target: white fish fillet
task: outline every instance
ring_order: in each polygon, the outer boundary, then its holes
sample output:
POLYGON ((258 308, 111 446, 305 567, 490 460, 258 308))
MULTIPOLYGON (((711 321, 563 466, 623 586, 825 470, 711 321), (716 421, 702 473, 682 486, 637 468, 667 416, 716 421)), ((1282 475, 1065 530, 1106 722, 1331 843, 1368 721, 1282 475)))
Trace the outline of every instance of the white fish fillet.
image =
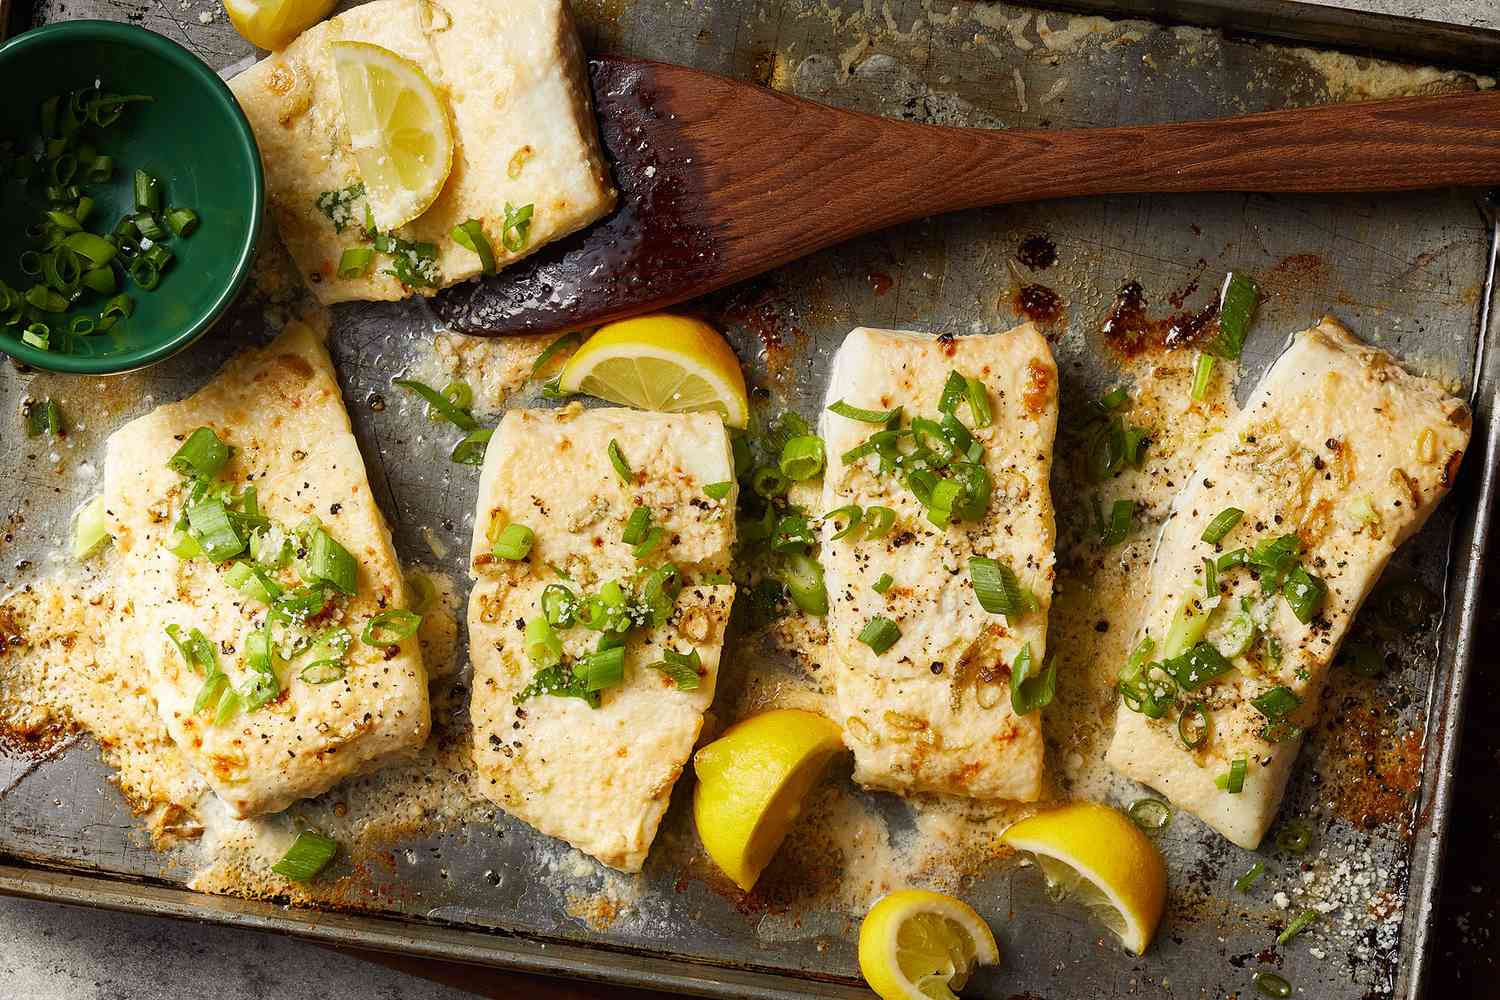
POLYGON ((1300 334, 1264 377, 1240 414, 1209 444, 1189 485, 1177 499, 1154 558, 1143 632, 1160 645, 1181 602, 1203 593, 1201 558, 1294 532, 1302 538, 1302 564, 1327 582, 1328 595, 1319 615, 1304 626, 1283 598, 1260 599, 1260 587, 1244 567, 1219 575, 1223 606, 1232 611, 1246 595, 1265 606, 1256 612, 1264 632, 1280 641, 1281 663, 1259 645, 1234 661, 1236 668, 1195 694, 1213 718, 1212 736, 1201 750, 1188 750, 1178 736, 1176 711, 1157 721, 1121 705, 1107 760, 1118 772, 1156 788, 1240 846, 1254 849, 1274 819, 1301 742, 1300 737, 1272 743, 1260 735, 1267 720, 1249 701, 1277 686, 1285 686, 1302 700, 1291 720, 1304 728, 1312 724, 1329 665, 1352 619, 1397 547, 1419 529, 1450 486, 1469 438, 1470 411, 1435 382, 1405 373, 1388 353, 1361 343, 1333 319, 1326 318, 1316 327, 1300 334), (1245 510, 1244 518, 1218 546, 1200 540, 1207 521, 1230 506, 1245 510), (1242 754, 1248 763, 1242 792, 1233 795, 1215 784, 1242 754))
MULTIPOLYGON (((718 501, 704 496, 704 485, 734 480, 729 440, 717 413, 669 414, 573 407, 558 411, 510 411, 489 444, 480 486, 471 560, 475 581, 468 612, 474 680, 471 704, 480 792, 518 818, 620 870, 639 871, 713 697, 725 626, 734 594, 732 583, 706 584, 705 575, 727 571, 734 534, 735 492, 718 501), (611 580, 632 581, 640 569, 669 561, 681 570, 685 583, 673 616, 662 628, 639 628, 627 643, 624 685, 605 690, 597 710, 578 698, 545 695, 514 701, 537 672, 524 653, 524 622, 540 614, 541 594, 548 584, 565 583, 579 598, 611 580), (646 561, 637 560, 621 537, 626 520, 638 505, 650 508, 666 539, 646 561), (516 564, 491 555, 491 525, 524 524, 535 533, 530 559, 516 564), (683 692, 651 665, 668 649, 699 654, 703 672, 698 689, 683 692), (608 445, 617 440, 633 476, 627 484, 610 464, 608 445)), ((577 626, 559 630, 566 657, 577 659, 593 649, 599 634, 577 626)))
POLYGON ((1054 521, 1049 482, 1057 412, 1057 375, 1049 344, 1030 323, 1004 334, 940 339, 916 333, 858 328, 848 335, 835 360, 827 399, 877 411, 903 405, 907 417, 937 415, 939 398, 951 370, 984 381, 995 421, 976 433, 995 485, 989 513, 981 521, 936 528, 898 474, 876 475, 865 460, 845 466, 840 457, 880 427, 825 412, 821 422, 829 454, 823 497, 825 511, 848 505, 892 507, 898 514, 894 527, 883 539, 864 540, 860 530, 834 541, 832 525, 825 526, 822 553, 830 602, 829 633, 838 659, 836 685, 840 718, 861 784, 904 792, 930 791, 984 799, 1034 800, 1040 796, 1044 756, 1038 713, 1017 716, 1012 707, 1009 668, 1026 644, 1038 667, 1046 656, 1046 623, 1054 571, 1054 521), (984 611, 974 593, 966 563, 973 554, 1008 563, 1041 606, 1013 621, 984 611), (876 614, 896 622, 902 634, 893 647, 878 655, 856 637, 876 614), (884 596, 872 588, 884 573, 894 579, 884 596))
POLYGON ((121 428, 106 442, 104 501, 123 569, 121 619, 108 641, 119 660, 143 659, 158 711, 179 748, 237 818, 278 811, 298 799, 319 794, 343 778, 424 744, 429 728, 427 680, 416 637, 401 642, 394 653, 355 640, 348 653, 345 678, 322 685, 306 684, 289 667, 280 678, 284 696, 221 727, 191 710, 204 679, 189 668, 164 631, 169 624, 198 629, 218 647, 220 663, 238 687, 244 680, 243 643, 247 631, 264 618, 265 609, 227 584, 224 570, 201 558, 182 562, 164 548, 176 517, 182 477, 165 467, 186 436, 200 426, 212 427, 236 452, 220 477, 240 489, 253 481, 263 513, 288 529, 314 514, 358 562, 358 592, 339 621, 358 637, 366 620, 383 609, 405 605, 403 578, 386 524, 374 500, 328 353, 308 326, 296 322, 266 348, 240 354, 200 391, 180 402, 166 404, 121 428))
POLYGON ((405 239, 434 244, 443 287, 479 275, 479 257, 453 240, 451 230, 471 218, 481 221, 500 268, 608 214, 616 197, 598 141, 587 78, 568 3, 553 0, 375 0, 313 26, 286 47, 233 79, 230 85, 250 121, 261 150, 271 215, 300 272, 321 302, 400 299, 412 293, 378 264, 358 279, 336 277, 342 251, 369 244, 361 234, 364 200, 350 204, 335 222, 316 207, 320 195, 349 188, 361 179, 351 151, 330 44, 339 40, 365 41, 388 48, 418 64, 447 98, 455 134, 454 166, 441 196, 424 214, 399 231, 405 239), (527 241, 521 251, 507 252, 502 241, 506 204, 535 206, 527 241))

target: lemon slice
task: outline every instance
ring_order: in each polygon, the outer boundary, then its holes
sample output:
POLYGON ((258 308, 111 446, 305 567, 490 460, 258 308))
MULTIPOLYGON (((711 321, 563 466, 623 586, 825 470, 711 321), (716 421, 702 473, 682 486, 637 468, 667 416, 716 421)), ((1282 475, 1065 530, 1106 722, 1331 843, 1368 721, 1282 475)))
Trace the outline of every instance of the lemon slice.
POLYGON ((435 87, 417 64, 384 47, 364 42, 336 41, 331 46, 353 152, 377 229, 388 232, 420 216, 438 198, 449 175, 453 157, 453 138, 448 113, 435 87))
POLYGON ((804 797, 820 777, 829 759, 842 745, 840 728, 824 717, 808 711, 785 709, 769 711, 742 721, 696 753, 694 765, 698 781, 694 796, 694 815, 698 833, 709 856, 742 890, 750 890, 798 817, 804 797))
POLYGON ((599 329, 572 357, 560 375, 560 388, 567 393, 585 393, 614 402, 643 409, 672 412, 718 410, 729 426, 744 428, 748 420, 748 404, 743 374, 735 354, 721 335, 700 320, 668 314, 653 314, 609 324, 599 329))
POLYGON ((955 990, 963 988, 975 965, 997 964, 1000 956, 996 940, 987 924, 973 908, 953 897, 931 891, 908 889, 887 894, 873 906, 861 924, 858 951, 860 969, 870 987, 884 1000, 955 1000, 955 990))
POLYGON ((1047 880, 1049 893, 1056 901, 1070 897, 1086 906, 1096 918, 1119 937, 1125 948, 1138 955, 1145 951, 1161 918, 1166 896, 1166 869, 1157 847, 1128 817, 1114 809, 1094 803, 1080 802, 1034 816, 1011 826, 1000 838, 1009 846, 1033 855, 1047 880))
POLYGON ((329 14, 335 5, 335 0, 224 0, 225 11, 236 30, 248 41, 261 48, 275 50, 283 48, 305 30, 320 21, 329 14))

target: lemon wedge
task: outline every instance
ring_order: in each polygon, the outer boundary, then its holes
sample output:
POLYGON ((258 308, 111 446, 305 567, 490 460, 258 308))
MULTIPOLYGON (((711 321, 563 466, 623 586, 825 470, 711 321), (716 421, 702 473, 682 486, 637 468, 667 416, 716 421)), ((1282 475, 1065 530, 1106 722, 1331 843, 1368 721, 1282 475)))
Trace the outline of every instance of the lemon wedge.
POLYGON ((764 712, 738 723, 713 742, 699 749, 693 759, 697 780, 694 797, 694 815, 698 833, 709 856, 739 888, 749 892, 798 817, 805 796, 820 777, 830 757, 842 747, 840 727, 818 714, 801 710, 783 709, 764 712))
POLYGON ((1118 936, 1125 948, 1139 956, 1147 948, 1160 920, 1166 897, 1166 868, 1157 847, 1128 817, 1114 809, 1096 803, 1080 802, 1036 815, 1011 826, 1000 838, 1009 846, 1033 855, 1047 880, 1049 892, 1057 901, 1070 897, 1084 904, 1099 921, 1118 936))
POLYGON ((417 64, 384 47, 365 42, 336 41, 331 46, 353 153, 376 227, 386 233, 420 216, 437 199, 450 173, 453 156, 453 137, 447 109, 433 84, 417 64))
POLYGON ((962 989, 976 965, 997 964, 1000 956, 996 939, 987 924, 973 908, 951 896, 924 890, 906 889, 887 894, 874 905, 861 923, 858 952, 861 971, 869 985, 884 1000, 954 1000, 956 989, 962 989))
POLYGON ((744 428, 748 420, 748 402, 743 374, 735 354, 721 335, 700 320, 669 314, 654 314, 612 323, 600 328, 571 358, 560 375, 560 388, 567 393, 585 393, 614 402, 643 409, 672 412, 718 410, 730 427, 744 428))
POLYGON ((335 0, 224 0, 225 11, 234 27, 246 40, 263 49, 277 50, 286 46, 305 30, 317 23, 329 14, 335 5, 335 0))

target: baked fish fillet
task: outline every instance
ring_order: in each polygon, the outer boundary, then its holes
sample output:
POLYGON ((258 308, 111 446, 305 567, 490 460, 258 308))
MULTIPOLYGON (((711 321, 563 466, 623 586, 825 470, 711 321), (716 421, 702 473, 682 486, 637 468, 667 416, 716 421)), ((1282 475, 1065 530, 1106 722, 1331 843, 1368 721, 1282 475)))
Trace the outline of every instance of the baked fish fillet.
MULTIPOLYGON (((489 444, 481 479, 471 555, 472 589, 468 617, 474 678, 471 704, 480 792, 518 818, 621 871, 640 870, 713 697, 723 637, 735 589, 726 576, 734 534, 735 491, 716 501, 704 495, 704 486, 734 480, 729 438, 717 413, 666 414, 617 409, 580 410, 576 405, 558 411, 509 411, 489 444), (677 566, 683 585, 670 617, 658 628, 648 622, 628 633, 623 684, 602 690, 597 708, 578 697, 543 694, 517 699, 540 672, 525 652, 527 623, 542 615, 542 594, 550 584, 565 586, 580 600, 616 580, 640 595, 640 576, 667 563, 677 566), (663 531, 660 546, 640 559, 622 538, 628 518, 640 506, 663 531), (492 555, 492 537, 512 522, 530 527, 535 537, 527 559, 513 562, 492 555), (650 664, 661 662, 669 649, 701 660, 698 687, 686 691, 650 664), (629 470, 628 482, 613 466, 609 451, 615 441, 629 470)), ((556 629, 566 663, 575 663, 594 650, 601 634, 577 624, 556 629)))
MULTIPOLYGON (((1299 335, 1263 378, 1241 413, 1208 446, 1189 485, 1177 498, 1154 557, 1143 634, 1156 645, 1149 660, 1176 654, 1169 641, 1175 620, 1180 632, 1221 649, 1232 668, 1190 692, 1178 692, 1178 707, 1155 719, 1122 703, 1106 760, 1120 773, 1152 786, 1242 847, 1255 848, 1275 817, 1305 728, 1313 723, 1326 673, 1355 614, 1397 547, 1419 529, 1453 482, 1470 433, 1469 409, 1433 381, 1406 373, 1388 353, 1361 343, 1332 318, 1327 319, 1299 335), (1304 623, 1285 593, 1266 593, 1262 581, 1278 574, 1245 565, 1216 572, 1219 604, 1210 609, 1202 562, 1293 534, 1299 543, 1302 570, 1326 583, 1326 599, 1304 623), (1213 723, 1200 749, 1189 749, 1179 734, 1180 707, 1199 702, 1213 723), (1217 545, 1201 540, 1206 527, 1224 508, 1243 509, 1243 517, 1217 545), (1242 791, 1230 793, 1236 758, 1244 758, 1242 791)), ((1190 712, 1186 738, 1199 742, 1200 720, 1190 712)))
MULTIPOLYGON (((935 527, 899 473, 878 473, 872 457, 845 463, 840 457, 882 428, 824 410, 822 429, 829 455, 823 493, 824 512, 849 505, 891 507, 897 515, 886 536, 869 541, 861 530, 834 540, 835 524, 825 524, 821 554, 830 602, 829 633, 837 658, 836 695, 846 741, 855 755, 855 779, 864 785, 906 792, 937 792, 983 799, 1034 800, 1040 796, 1044 754, 1038 712, 1018 716, 1011 703, 1010 668, 1025 646, 1037 668, 1046 657, 1046 625, 1054 572, 1054 519, 1048 484, 1058 409, 1056 368, 1047 342, 1030 323, 1003 334, 941 339, 916 333, 858 328, 848 335, 834 361, 828 399, 879 412, 903 406, 905 426, 915 417, 937 417, 944 383, 955 370, 984 384, 994 416, 990 426, 973 431, 995 488, 984 518, 935 527), (971 555, 1006 563, 1036 598, 1037 607, 1010 620, 981 608, 967 568, 971 555), (875 615, 894 621, 902 635, 881 654, 857 638, 875 615), (873 587, 887 573, 893 580, 883 595, 873 587)), ((957 413, 974 426, 965 404, 957 413)))
POLYGON ((477 255, 454 241, 450 231, 470 218, 481 221, 500 268, 602 217, 613 208, 616 197, 598 141, 583 61, 568 3, 553 0, 375 0, 313 26, 287 47, 231 80, 230 86, 248 116, 262 153, 271 216, 300 271, 320 302, 398 299, 473 278, 481 272, 477 255), (360 278, 338 278, 337 266, 343 250, 364 245, 364 198, 330 197, 361 182, 352 152, 330 45, 340 39, 380 44, 419 65, 447 98, 456 140, 452 172, 438 201, 397 235, 436 247, 436 288, 407 289, 378 263, 360 278), (502 241, 506 204, 534 207, 526 244, 514 253, 502 241))
POLYGON ((109 640, 116 656, 144 660, 153 699, 174 741, 234 815, 241 818, 278 811, 298 799, 319 794, 348 775, 368 769, 389 755, 420 748, 430 731, 427 679, 415 637, 388 647, 351 643, 344 677, 321 685, 302 681, 296 664, 277 667, 283 694, 262 707, 215 726, 208 713, 192 711, 205 677, 191 669, 165 632, 169 625, 198 630, 215 646, 220 664, 236 687, 244 686, 247 633, 266 619, 266 609, 226 581, 226 569, 205 558, 180 560, 165 548, 182 505, 183 479, 166 464, 195 428, 211 427, 235 452, 219 477, 238 491, 253 483, 260 509, 272 522, 292 528, 313 514, 358 563, 357 595, 316 623, 319 628, 343 625, 357 638, 369 618, 386 609, 405 607, 403 580, 387 526, 375 502, 327 352, 310 328, 296 322, 267 347, 238 355, 202 390, 179 402, 166 404, 121 428, 107 440, 103 492, 122 571, 123 613, 109 640))

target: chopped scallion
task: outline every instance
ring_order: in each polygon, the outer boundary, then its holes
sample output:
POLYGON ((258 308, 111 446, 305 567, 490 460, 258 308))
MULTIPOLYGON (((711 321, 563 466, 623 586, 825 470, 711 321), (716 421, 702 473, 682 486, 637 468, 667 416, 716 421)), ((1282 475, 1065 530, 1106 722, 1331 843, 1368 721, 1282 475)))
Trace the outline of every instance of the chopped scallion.
POLYGON ((350 247, 342 251, 337 268, 337 275, 339 279, 349 280, 361 278, 368 272, 374 258, 374 250, 368 247, 350 247))
POLYGON ((1212 544, 1217 544, 1222 541, 1244 516, 1244 511, 1234 507, 1227 507, 1216 514, 1205 527, 1201 536, 1202 541, 1212 544))
POLYGON ((1319 918, 1316 910, 1303 910, 1291 921, 1283 932, 1276 939, 1278 945, 1284 945, 1310 927, 1319 918))
POLYGON ((889 533, 895 521, 895 511, 891 508, 880 505, 872 505, 864 510, 864 530, 863 537, 867 540, 879 539, 889 533))
POLYGON ((621 539, 625 544, 636 545, 643 541, 651 527, 652 521, 652 514, 650 509, 645 507, 636 507, 631 513, 622 532, 621 539))
POLYGON ((435 412, 443 418, 468 433, 479 429, 479 424, 472 415, 457 407, 444 395, 431 387, 416 380, 401 378, 393 380, 393 384, 406 388, 421 397, 429 406, 429 412, 435 412))
POLYGON ((778 467, 782 474, 792 481, 804 481, 816 477, 823 469, 825 461, 824 441, 815 435, 803 435, 790 438, 783 447, 778 462, 778 467))
POLYGON ((1221 789, 1231 794, 1240 794, 1243 790, 1248 767, 1247 758, 1242 756, 1234 759, 1231 763, 1229 771, 1218 776, 1215 780, 1216 785, 1221 789))
POLYGON ((787 557, 780 576, 793 603, 806 614, 822 617, 828 613, 829 606, 823 570, 819 562, 804 552, 794 552, 787 557))
POLYGON ((968 562, 971 580, 978 602, 987 613, 1011 616, 1019 615, 1026 610, 1026 604, 1018 578, 1009 566, 989 557, 971 557, 968 562))
POLYGON ((170 469, 183 475, 212 480, 222 470, 231 457, 231 450, 210 427, 195 428, 167 464, 170 469))
POLYGON ((523 560, 530 554, 534 540, 534 533, 530 528, 518 523, 513 523, 506 526, 495 539, 492 549, 493 554, 497 557, 513 561, 523 560))
POLYGON ((1241 893, 1245 893, 1256 884, 1265 873, 1265 865, 1261 862, 1256 862, 1244 873, 1236 878, 1233 884, 1235 889, 1241 893))
POLYGON ((651 663, 650 667, 663 673, 670 678, 678 689, 684 691, 696 690, 700 685, 702 673, 701 659, 695 647, 686 654, 679 653, 670 647, 663 649, 663 660, 651 663))
POLYGON ((884 595, 894 583, 893 577, 888 573, 883 573, 879 578, 871 587, 875 592, 884 595))
POLYGON ((610 439, 607 450, 608 456, 612 466, 622 481, 627 483, 631 482, 632 472, 616 439, 610 439))
POLYGON ((369 618, 360 638, 365 644, 375 646, 388 646, 397 644, 410 638, 416 634, 422 622, 422 616, 412 611, 404 609, 388 609, 369 618))
POLYGON ((902 410, 900 406, 884 411, 865 409, 853 406, 843 400, 839 400, 826 408, 831 412, 843 417, 860 422, 885 425, 900 418, 902 410))
POLYGON ((1032 655, 1031 644, 1026 642, 1013 662, 1011 673, 1011 697, 1013 710, 1019 715, 1025 715, 1044 708, 1054 700, 1056 688, 1056 662, 1050 655, 1037 671, 1032 655))
POLYGON ((479 219, 469 219, 451 230, 450 235, 454 241, 477 255, 479 259, 482 272, 486 274, 494 274, 496 270, 495 258, 492 247, 484 231, 483 225, 479 219))
POLYGON ((330 862, 337 852, 339 844, 331 838, 308 831, 302 831, 284 855, 272 868, 275 873, 293 881, 307 882, 311 880, 330 862))
POLYGON ((722 500, 726 498, 733 488, 734 484, 731 480, 704 485, 704 493, 710 498, 716 500, 722 500))
POLYGON ((1206 399, 1211 382, 1214 365, 1214 355, 1204 352, 1199 353, 1195 361, 1193 379, 1191 389, 1191 398, 1197 402, 1206 399))
POLYGON ((352 555, 324 529, 320 528, 312 534, 307 564, 307 575, 310 580, 327 584, 344 594, 352 596, 357 593, 357 565, 352 555))
POLYGON ((866 624, 857 637, 859 641, 865 644, 877 655, 885 653, 900 637, 902 632, 895 622, 881 616, 875 616, 866 624))
POLYGON ((1144 798, 1133 803, 1127 813, 1140 829, 1150 832, 1157 832, 1165 829, 1171 824, 1172 814, 1170 806, 1164 801, 1154 798, 1144 798))

